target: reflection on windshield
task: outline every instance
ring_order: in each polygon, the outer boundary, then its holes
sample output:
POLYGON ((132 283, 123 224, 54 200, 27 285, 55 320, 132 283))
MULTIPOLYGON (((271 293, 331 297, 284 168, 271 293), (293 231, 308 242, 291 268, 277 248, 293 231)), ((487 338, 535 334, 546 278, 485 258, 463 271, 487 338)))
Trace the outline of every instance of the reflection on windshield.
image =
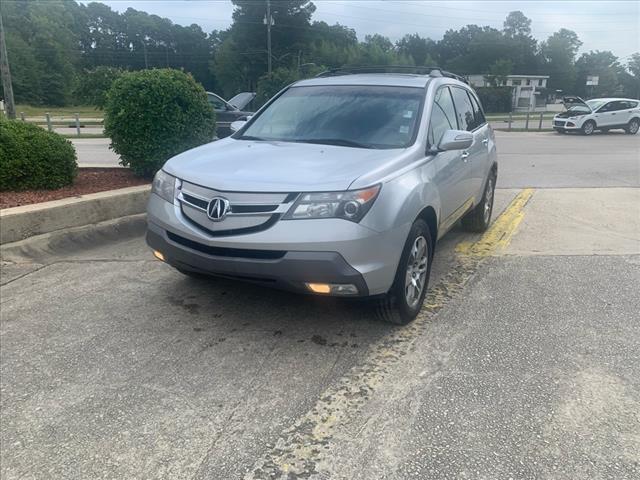
POLYGON ((277 99, 253 121, 240 138, 247 139, 251 137, 266 140, 324 144, 346 146, 356 148, 405 148, 413 142, 425 89, 406 87, 371 86, 333 86, 292 87, 277 99))

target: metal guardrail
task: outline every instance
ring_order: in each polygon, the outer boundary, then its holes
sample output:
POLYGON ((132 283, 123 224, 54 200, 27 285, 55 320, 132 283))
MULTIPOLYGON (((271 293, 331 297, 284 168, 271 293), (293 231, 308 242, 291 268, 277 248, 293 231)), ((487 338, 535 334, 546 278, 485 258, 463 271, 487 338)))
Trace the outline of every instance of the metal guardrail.
MULTIPOLYGON (((64 126, 74 128, 78 137, 82 136, 81 128, 92 127, 102 127, 103 125, 102 121, 90 120, 81 121, 79 113, 74 114, 71 120, 63 121, 65 120, 56 121, 52 120, 50 113, 44 113, 43 121, 35 120, 28 120, 24 112, 19 112, 21 121, 47 127, 48 131, 53 132, 55 127, 62 127, 64 126)), ((33 116, 32 119, 37 117, 33 116)))

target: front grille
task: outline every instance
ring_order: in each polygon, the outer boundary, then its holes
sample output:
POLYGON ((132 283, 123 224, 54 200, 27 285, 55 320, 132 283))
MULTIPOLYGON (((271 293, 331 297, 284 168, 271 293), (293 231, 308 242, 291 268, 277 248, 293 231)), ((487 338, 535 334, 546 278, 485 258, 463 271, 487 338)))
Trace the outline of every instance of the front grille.
POLYGON ((269 260, 276 260, 284 257, 287 252, 279 250, 240 249, 223 247, 215 247, 202 244, 167 231, 167 235, 170 240, 186 247, 206 254, 219 257, 238 258, 269 260))
POLYGON ((554 121, 554 126, 564 126, 566 122, 562 121, 554 121))
POLYGON ((258 232, 270 228, 287 212, 297 197, 297 193, 248 192, 222 191, 183 181, 177 198, 180 203, 180 208, 184 220, 212 236, 225 236, 258 232), (209 216, 207 211, 210 201, 216 197, 222 197, 228 201, 229 207, 226 215, 221 219, 213 219, 209 216))
POLYGON ((183 192, 182 195, 185 201, 202 209, 206 210, 207 207, 209 202, 205 200, 200 199, 190 195, 183 192))

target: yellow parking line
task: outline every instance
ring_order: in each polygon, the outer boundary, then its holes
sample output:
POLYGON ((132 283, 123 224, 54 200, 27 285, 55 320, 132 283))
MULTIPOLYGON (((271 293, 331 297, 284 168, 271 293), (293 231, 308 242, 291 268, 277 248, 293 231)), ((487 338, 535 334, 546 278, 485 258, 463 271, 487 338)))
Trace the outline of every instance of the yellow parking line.
POLYGON ((523 210, 526 205, 533 195, 534 189, 528 188, 521 191, 478 241, 474 242, 462 242, 456 246, 456 251, 459 255, 483 257, 492 255, 497 252, 502 250, 508 246, 517 228, 521 222, 524 216, 523 210))

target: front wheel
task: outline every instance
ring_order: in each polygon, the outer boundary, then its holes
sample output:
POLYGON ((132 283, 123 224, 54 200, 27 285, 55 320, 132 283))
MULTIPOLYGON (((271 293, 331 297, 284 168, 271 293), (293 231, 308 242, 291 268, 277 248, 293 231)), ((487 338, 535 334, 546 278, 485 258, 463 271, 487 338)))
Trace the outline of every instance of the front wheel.
POLYGON ((640 120, 636 119, 632 119, 629 123, 625 129, 626 134, 635 134, 639 131, 640 125, 640 120))
POLYGON ((587 136, 588 136, 594 133, 596 126, 594 121, 589 120, 584 123, 584 124, 582 128, 582 133, 587 136))
POLYGON ((377 314, 380 319, 398 325, 406 325, 416 317, 422 307, 428 286, 433 250, 433 242, 428 225, 424 220, 418 219, 413 224, 406 241, 399 263, 393 285, 385 296, 377 300, 377 314))

